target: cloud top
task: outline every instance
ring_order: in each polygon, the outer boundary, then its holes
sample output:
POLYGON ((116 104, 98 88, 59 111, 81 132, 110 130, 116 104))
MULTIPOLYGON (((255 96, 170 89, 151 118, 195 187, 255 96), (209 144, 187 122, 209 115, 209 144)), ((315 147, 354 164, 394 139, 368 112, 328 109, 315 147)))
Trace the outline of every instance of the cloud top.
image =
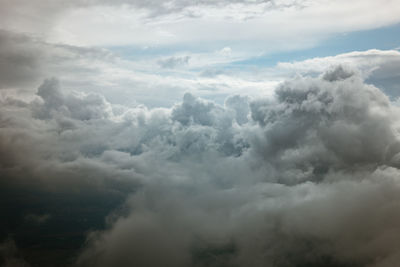
POLYGON ((77 266, 114 266, 118 265, 179 266, 389 266, 399 259, 398 242, 395 237, 400 217, 396 215, 400 192, 399 182, 400 150, 398 108, 376 87, 366 84, 357 70, 339 66, 317 77, 299 76, 280 85, 272 99, 252 98, 237 95, 228 98, 223 106, 186 93, 182 101, 167 109, 149 109, 143 105, 134 108, 112 105, 101 95, 65 92, 55 79, 46 80, 38 89, 36 99, 30 102, 8 98, 1 101, 1 171, 4 183, 22 188, 27 182, 36 188, 59 191, 79 188, 80 192, 93 193, 121 194, 127 199, 122 210, 109 215, 107 230, 89 234, 87 245, 76 262, 77 266))

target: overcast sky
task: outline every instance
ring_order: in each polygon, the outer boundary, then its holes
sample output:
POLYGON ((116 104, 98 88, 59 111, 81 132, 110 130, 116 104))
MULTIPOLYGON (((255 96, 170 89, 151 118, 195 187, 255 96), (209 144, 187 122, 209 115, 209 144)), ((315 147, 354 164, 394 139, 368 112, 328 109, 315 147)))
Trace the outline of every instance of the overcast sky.
POLYGON ((200 0, 196 1, 126 0, 0 0, 0 213, 0 266, 29 266, 250 267, 393 267, 400 261, 400 179, 400 4, 398 0, 200 0))

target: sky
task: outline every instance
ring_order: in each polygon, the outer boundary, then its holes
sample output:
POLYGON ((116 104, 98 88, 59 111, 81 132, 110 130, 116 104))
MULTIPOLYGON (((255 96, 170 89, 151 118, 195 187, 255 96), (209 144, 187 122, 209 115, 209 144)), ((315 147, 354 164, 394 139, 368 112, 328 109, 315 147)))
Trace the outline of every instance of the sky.
POLYGON ((0 0, 0 213, 0 267, 34 266, 107 267, 111 266, 176 267, 392 267, 400 260, 400 197, 400 4, 398 0, 170 0, 70 0, 0 0))

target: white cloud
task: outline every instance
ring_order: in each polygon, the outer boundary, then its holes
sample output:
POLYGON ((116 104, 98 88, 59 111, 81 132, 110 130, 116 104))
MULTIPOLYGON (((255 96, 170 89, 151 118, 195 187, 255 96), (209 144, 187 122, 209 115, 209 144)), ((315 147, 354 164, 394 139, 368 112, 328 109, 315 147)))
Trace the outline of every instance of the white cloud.
POLYGON ((378 1, 334 1, 317 1, 307 4, 302 8, 289 7, 280 9, 266 9, 259 6, 267 3, 251 4, 229 4, 223 7, 219 6, 195 6, 191 7, 195 16, 186 16, 183 11, 159 17, 152 17, 148 20, 145 12, 136 10, 128 6, 118 7, 111 7, 107 6, 73 10, 61 19, 54 28, 55 32, 50 36, 51 40, 73 44, 96 45, 158 45, 195 44, 200 42, 204 45, 222 42, 243 42, 245 46, 262 51, 270 52, 274 51, 299 49, 311 46, 332 34, 376 28, 397 23, 400 11, 396 1, 387 1, 384 6, 378 1), (246 14, 247 7, 252 8, 257 12, 244 20, 241 15, 246 14), (91 29, 103 29, 95 32, 91 29))
POLYGON ((3 29, 45 37, 49 41, 78 45, 100 46, 113 45, 162 46, 166 45, 189 44, 204 47, 204 45, 216 47, 223 43, 240 43, 244 50, 258 50, 254 53, 301 49, 313 46, 320 41, 333 34, 377 28, 398 23, 400 10, 396 0, 382 2, 377 0, 371 1, 328 1, 324 0, 308 1, 201 1, 194 4, 190 1, 119 1, 115 2, 103 1, 72 1, 68 3, 57 1, 46 1, 36 4, 21 0, 12 2, 1 0, 5 11, 2 15, 3 29))
POLYGON ((220 54, 224 56, 229 56, 227 57, 231 56, 232 52, 232 49, 229 47, 226 47, 222 48, 219 52, 220 54))
POLYGON ((334 56, 325 57, 308 59, 303 61, 293 62, 279 62, 277 65, 278 68, 286 69, 296 71, 301 73, 312 72, 323 72, 327 69, 335 65, 347 65, 354 68, 355 67, 362 70, 364 76, 366 77, 372 72, 383 65, 387 64, 396 63, 400 61, 400 52, 393 50, 387 50, 385 51, 373 49, 374 50, 362 51, 356 51, 348 53, 341 54, 334 56))

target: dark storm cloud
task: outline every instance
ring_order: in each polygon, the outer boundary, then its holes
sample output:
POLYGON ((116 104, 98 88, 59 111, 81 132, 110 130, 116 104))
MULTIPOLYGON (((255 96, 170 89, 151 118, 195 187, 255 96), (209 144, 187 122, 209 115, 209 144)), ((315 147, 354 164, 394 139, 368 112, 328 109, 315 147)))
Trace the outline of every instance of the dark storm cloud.
POLYGON ((52 44, 44 42, 41 38, 35 38, 25 34, 14 33, 10 31, 0 29, 0 89, 12 89, 16 92, 25 91, 32 91, 37 90, 32 86, 40 85, 44 78, 51 76, 72 75, 75 77, 74 82, 79 84, 78 75, 87 74, 99 73, 96 62, 112 62, 116 59, 112 53, 106 50, 98 48, 89 48, 57 44, 52 44))
POLYGON ((3 185, 13 184, 15 188, 31 187, 35 190, 68 191, 79 190, 81 195, 102 191, 127 197, 124 207, 108 216, 108 230, 90 233, 87 245, 76 262, 77 266, 279 266, 391 266, 400 259, 399 242, 396 236, 400 223, 398 212, 400 189, 400 151, 398 110, 378 88, 365 84, 356 71, 338 67, 316 78, 298 77, 279 86, 273 99, 252 99, 242 96, 233 96, 227 99, 224 106, 200 99, 187 92, 182 101, 169 109, 149 109, 143 106, 132 108, 111 105, 102 95, 65 92, 56 79, 46 80, 38 89, 36 99, 26 102, 16 99, 4 99, 0 108, 1 176, 3 185))

